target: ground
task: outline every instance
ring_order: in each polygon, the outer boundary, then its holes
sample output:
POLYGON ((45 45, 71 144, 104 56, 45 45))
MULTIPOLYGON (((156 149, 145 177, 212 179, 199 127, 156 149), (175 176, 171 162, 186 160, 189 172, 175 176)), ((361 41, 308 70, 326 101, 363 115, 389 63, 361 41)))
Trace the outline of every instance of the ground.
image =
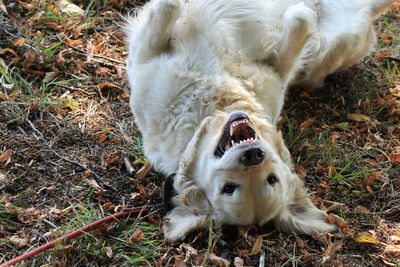
MULTIPOLYGON (((0 0, 0 264, 80 227, 127 207, 160 204, 164 176, 146 169, 146 158, 142 151, 140 134, 135 126, 128 104, 129 91, 124 69, 127 54, 121 29, 122 17, 144 3, 138 1, 116 0, 75 1, 75 11, 59 5, 59 1, 29 0, 0 0), (126 162, 130 162, 134 172, 129 173, 126 162), (76 163, 66 162, 65 157, 76 163), (94 173, 101 179, 96 181, 94 173), (102 182, 110 187, 102 187, 102 182)), ((181 242, 165 243, 160 227, 164 215, 156 211, 120 220, 25 261, 21 266, 131 266, 140 265, 157 266, 223 265, 240 266, 258 266, 264 262, 266 266, 308 266, 323 265, 346 266, 400 266, 400 56, 400 2, 396 2, 375 24, 379 38, 374 52, 354 67, 328 77, 324 87, 313 91, 308 88, 291 88, 279 124, 296 165, 296 172, 303 178, 315 204, 329 212, 328 218, 342 229, 335 235, 315 233, 311 235, 278 233, 270 224, 264 227, 224 227, 195 232, 181 242)))

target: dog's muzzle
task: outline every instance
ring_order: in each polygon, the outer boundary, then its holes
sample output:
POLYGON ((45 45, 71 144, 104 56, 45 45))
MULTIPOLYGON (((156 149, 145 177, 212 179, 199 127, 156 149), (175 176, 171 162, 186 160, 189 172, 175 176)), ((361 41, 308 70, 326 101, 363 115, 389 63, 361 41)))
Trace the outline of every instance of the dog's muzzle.
POLYGON ((264 159, 265 157, 265 153, 261 148, 257 148, 251 147, 251 148, 245 151, 240 155, 239 159, 240 163, 244 165, 245 166, 252 166, 260 164, 264 159))
POLYGON ((217 146, 213 154, 218 158, 222 158, 226 151, 234 147, 238 146, 243 151, 239 157, 239 162, 245 166, 251 166, 260 164, 264 160, 265 156, 265 152, 259 147, 258 142, 259 138, 257 135, 252 123, 249 118, 245 113, 241 112, 236 112, 230 116, 224 128, 221 136, 217 146))

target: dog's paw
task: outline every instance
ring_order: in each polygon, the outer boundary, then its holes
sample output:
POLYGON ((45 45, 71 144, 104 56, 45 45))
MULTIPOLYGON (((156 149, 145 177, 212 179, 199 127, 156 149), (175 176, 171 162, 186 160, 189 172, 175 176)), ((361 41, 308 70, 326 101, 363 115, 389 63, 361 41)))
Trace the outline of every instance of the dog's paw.
POLYGON ((163 225, 163 229, 164 233, 166 239, 170 241, 174 241, 183 239, 188 233, 195 229, 200 228, 205 228, 210 224, 210 219, 205 215, 199 215, 195 214, 191 211, 184 207, 180 206, 173 209, 167 216, 167 222, 163 225))
POLYGON ((284 15, 283 19, 284 23, 293 29, 305 29, 309 32, 313 30, 315 28, 317 21, 317 14, 313 10, 306 6, 304 2, 302 2, 295 5, 290 6, 287 10, 284 15))
POLYGON ((152 7, 150 17, 152 21, 156 21, 161 27, 166 27, 170 24, 176 21, 180 14, 180 9, 181 5, 180 0, 162 0, 152 7))

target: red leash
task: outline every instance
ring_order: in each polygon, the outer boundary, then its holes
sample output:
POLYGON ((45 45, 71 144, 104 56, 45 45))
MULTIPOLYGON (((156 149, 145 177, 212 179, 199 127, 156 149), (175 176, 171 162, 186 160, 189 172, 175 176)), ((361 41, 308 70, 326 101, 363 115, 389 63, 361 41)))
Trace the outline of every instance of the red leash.
POLYGON ((49 249, 54 247, 56 245, 65 243, 72 239, 73 239, 83 234, 83 232, 88 232, 93 230, 105 223, 111 222, 113 221, 131 214, 146 213, 150 211, 150 207, 143 206, 141 207, 131 208, 127 208, 120 212, 106 217, 85 226, 56 239, 37 248, 0 265, 0 267, 4 267, 13 265, 20 262, 49 249))

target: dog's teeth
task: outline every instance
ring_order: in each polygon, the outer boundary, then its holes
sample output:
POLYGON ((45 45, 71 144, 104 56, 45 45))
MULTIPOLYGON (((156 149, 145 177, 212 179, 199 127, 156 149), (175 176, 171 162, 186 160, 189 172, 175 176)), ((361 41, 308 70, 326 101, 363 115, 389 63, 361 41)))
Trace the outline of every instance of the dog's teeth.
POLYGON ((234 135, 233 134, 233 127, 230 127, 230 136, 234 135))
POLYGON ((231 140, 232 148, 235 144, 234 140, 231 140))

